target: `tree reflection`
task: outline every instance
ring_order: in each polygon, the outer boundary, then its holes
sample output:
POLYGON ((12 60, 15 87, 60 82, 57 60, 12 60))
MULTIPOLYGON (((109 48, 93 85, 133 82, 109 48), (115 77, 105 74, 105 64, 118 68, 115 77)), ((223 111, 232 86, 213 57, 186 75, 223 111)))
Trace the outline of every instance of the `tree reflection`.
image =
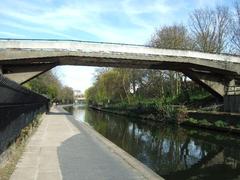
POLYGON ((88 123, 96 130, 117 145, 142 162, 159 174, 167 179, 208 179, 214 178, 223 179, 227 177, 233 178, 240 175, 240 154, 238 150, 240 147, 240 141, 238 137, 230 136, 201 130, 185 129, 171 125, 158 124, 148 125, 141 123, 136 119, 99 112, 101 111, 86 110, 84 121, 88 123))

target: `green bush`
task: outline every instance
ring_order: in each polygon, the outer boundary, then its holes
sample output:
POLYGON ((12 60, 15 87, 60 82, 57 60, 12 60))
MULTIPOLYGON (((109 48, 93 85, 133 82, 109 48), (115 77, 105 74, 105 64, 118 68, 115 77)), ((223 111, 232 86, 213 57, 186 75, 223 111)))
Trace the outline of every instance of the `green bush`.
POLYGON ((240 124, 238 124, 237 123, 236 128, 240 129, 240 124))
POLYGON ((211 123, 205 119, 201 120, 199 120, 199 124, 202 125, 209 126, 213 124, 211 123))
POLYGON ((194 119, 195 118, 191 118, 187 119, 187 121, 194 124, 198 124, 198 120, 194 119))
POLYGON ((214 125, 218 127, 226 127, 227 125, 227 123, 221 120, 219 120, 215 122, 214 125))

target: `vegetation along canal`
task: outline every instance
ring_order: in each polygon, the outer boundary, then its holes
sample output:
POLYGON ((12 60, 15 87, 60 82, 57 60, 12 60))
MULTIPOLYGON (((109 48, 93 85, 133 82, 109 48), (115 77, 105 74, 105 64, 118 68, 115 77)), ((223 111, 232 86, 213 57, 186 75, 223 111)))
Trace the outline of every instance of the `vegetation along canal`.
POLYGON ((235 179, 240 178, 240 137, 232 135, 199 129, 185 128, 167 124, 148 124, 139 122, 138 119, 130 118, 85 108, 74 108, 70 107, 66 109, 72 113, 76 120, 87 123, 97 131, 111 141, 120 147, 164 178, 169 179, 235 179))

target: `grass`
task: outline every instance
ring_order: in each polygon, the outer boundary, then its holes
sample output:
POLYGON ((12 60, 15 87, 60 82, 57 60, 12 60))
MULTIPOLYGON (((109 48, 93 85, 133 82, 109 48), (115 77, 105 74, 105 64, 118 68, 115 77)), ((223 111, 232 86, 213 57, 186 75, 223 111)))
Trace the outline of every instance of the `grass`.
POLYGON ((27 126, 23 129, 22 129, 20 134, 16 139, 9 147, 7 151, 7 159, 0 167, 0 180, 8 180, 13 172, 15 168, 18 161, 22 155, 23 152, 25 147, 26 143, 31 135, 34 133, 41 122, 41 115, 37 115, 37 117, 27 126))
POLYGON ((9 153, 7 161, 4 166, 0 168, 0 180, 8 180, 13 172, 17 163, 21 156, 24 149, 24 145, 22 144, 16 145, 18 144, 14 144, 10 146, 9 153))
POLYGON ((205 119, 200 120, 193 118, 189 118, 188 117, 187 122, 189 122, 193 124, 200 125, 209 126, 214 125, 207 120, 205 119))
POLYGON ((209 122, 208 120, 204 119, 200 120, 200 119, 189 118, 185 121, 190 123, 196 125, 198 125, 211 126, 217 128, 221 128, 236 129, 240 129, 240 124, 232 125, 229 124, 229 123, 222 120, 218 120, 214 122, 209 122))

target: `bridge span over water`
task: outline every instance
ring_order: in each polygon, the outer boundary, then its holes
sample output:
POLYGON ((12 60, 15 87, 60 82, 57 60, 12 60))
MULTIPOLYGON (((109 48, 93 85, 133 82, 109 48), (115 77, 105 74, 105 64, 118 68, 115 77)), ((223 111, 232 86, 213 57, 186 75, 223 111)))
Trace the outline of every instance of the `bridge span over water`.
POLYGON ((111 67, 141 68, 167 70, 171 70, 178 71, 183 73, 214 95, 216 97, 221 99, 226 95, 238 94, 240 83, 240 57, 236 56, 220 54, 214 54, 191 51, 179 50, 161 49, 144 46, 123 44, 87 42, 81 41, 57 40, 32 40, 10 39, 0 39, 0 68, 3 75, 8 78, 22 84, 58 65, 77 65, 88 66, 111 67))

